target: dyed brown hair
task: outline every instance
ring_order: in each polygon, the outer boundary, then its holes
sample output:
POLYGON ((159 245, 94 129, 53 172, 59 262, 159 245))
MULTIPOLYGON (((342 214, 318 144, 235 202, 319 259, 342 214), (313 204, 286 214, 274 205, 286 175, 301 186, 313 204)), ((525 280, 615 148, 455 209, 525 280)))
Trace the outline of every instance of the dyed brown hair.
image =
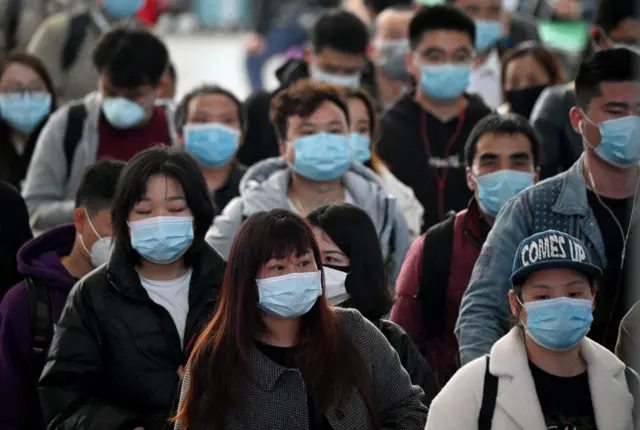
MULTIPOLYGON (((255 279, 261 267, 273 258, 283 258, 295 253, 299 255, 312 251, 317 267, 321 267, 321 256, 310 227, 301 217, 284 210, 255 213, 242 224, 233 242, 220 295, 217 312, 197 341, 187 367, 190 372, 190 383, 177 419, 185 430, 206 428, 212 424, 216 428, 224 428, 227 411, 241 404, 240 396, 251 372, 250 353, 256 334, 267 330, 257 305, 259 297, 255 279), (202 402, 206 394, 206 404, 202 402)), ((377 403, 374 398, 371 379, 359 354, 342 330, 338 317, 329 307, 323 294, 308 313, 301 317, 301 328, 298 341, 300 352, 296 357, 296 362, 318 415, 323 414, 334 402, 334 388, 338 382, 347 394, 352 386, 360 391, 375 423, 377 415, 377 403)))
POLYGON ((531 42, 523 42, 506 51, 503 56, 501 68, 501 82, 503 89, 506 81, 506 73, 509 63, 514 60, 531 56, 546 72, 550 79, 549 86, 561 84, 565 81, 565 74, 562 65, 554 53, 539 43, 531 42))

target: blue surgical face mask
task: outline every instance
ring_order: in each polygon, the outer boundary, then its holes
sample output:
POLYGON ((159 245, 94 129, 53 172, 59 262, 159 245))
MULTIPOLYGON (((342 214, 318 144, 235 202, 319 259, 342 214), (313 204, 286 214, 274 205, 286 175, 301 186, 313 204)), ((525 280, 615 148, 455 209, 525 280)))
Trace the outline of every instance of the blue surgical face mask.
POLYGON ((51 113, 52 97, 50 94, 42 92, 29 92, 21 93, 15 92, 0 94, 0 114, 5 121, 12 127, 20 132, 29 134, 51 113))
POLYGON ((502 33, 503 25, 500 21, 494 20, 475 20, 476 28, 476 32, 475 49, 480 52, 483 52, 492 47, 497 43, 500 38, 502 33))
POLYGON ((360 87, 361 78, 361 74, 347 75, 340 75, 328 73, 316 67, 311 67, 311 77, 313 81, 320 82, 332 85, 349 88, 356 88, 360 87))
POLYGON ((371 154, 370 149, 371 141, 369 136, 360 133, 352 132, 350 136, 350 143, 353 156, 354 160, 361 163, 365 163, 371 159, 371 154))
MULTIPOLYGON (((598 124, 592 121, 583 113, 585 120, 596 126, 600 129, 601 140, 599 145, 594 148, 583 133, 583 137, 589 146, 593 148, 596 155, 603 160, 616 167, 625 169, 635 166, 640 160, 640 117, 634 115, 605 121, 598 124)), ((581 122, 581 131, 584 126, 581 122)))
POLYGON ((189 216, 183 217, 156 217, 129 223, 132 247, 144 258, 154 263, 161 264, 169 264, 174 262, 184 255, 191 245, 194 237, 193 226, 193 218, 189 216))
POLYGON ((446 64, 439 64, 437 65, 422 65, 420 69, 421 71, 421 88, 428 96, 436 100, 445 101, 454 99, 462 95, 469 85, 471 72, 472 69, 470 65, 446 64))
POLYGON ((105 98, 103 102, 102 109, 105 116, 109 123, 114 127, 120 129, 126 129, 131 128, 139 124, 144 120, 145 112, 143 108, 138 104, 125 98, 117 97, 119 98, 105 98))
POLYGON ((509 170, 501 170, 483 175, 478 177, 474 177, 478 187, 478 202, 483 212, 493 217, 495 217, 510 198, 514 197, 527 187, 533 185, 534 177, 532 173, 509 170))
POLYGON ((194 124, 185 126, 184 131, 185 146, 188 152, 192 154, 196 159, 206 167, 215 168, 225 165, 231 160, 238 150, 240 132, 237 130, 222 124, 213 123, 209 124, 194 124))
POLYGON ((352 157, 349 138, 343 135, 322 132, 317 134, 297 139, 292 143, 295 150, 295 161, 293 165, 293 170, 305 178, 316 181, 329 181, 337 179, 346 173, 350 168, 352 161, 352 157))
POLYGON ((316 272, 294 273, 286 275, 262 279, 256 279, 259 296, 259 307, 267 313, 280 318, 296 318, 308 313, 322 293, 321 271, 314 271, 316 272))
POLYGON ((132 18, 142 8, 144 4, 144 0, 104 0, 103 5, 104 11, 110 16, 117 19, 123 19, 132 18))
POLYGON ((571 349, 579 343, 587 334, 593 321, 592 308, 592 301, 590 300, 563 297, 554 299, 540 300, 525 304, 527 320, 525 325, 529 337, 540 346, 553 351, 562 351, 571 349))

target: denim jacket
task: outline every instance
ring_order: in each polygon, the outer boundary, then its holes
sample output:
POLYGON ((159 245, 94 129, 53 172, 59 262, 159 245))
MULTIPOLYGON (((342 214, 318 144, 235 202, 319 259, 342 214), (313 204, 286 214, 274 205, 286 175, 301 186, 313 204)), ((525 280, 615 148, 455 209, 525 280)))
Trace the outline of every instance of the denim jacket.
MULTIPOLYGON (((583 178, 583 156, 569 170, 546 180, 526 190, 508 202, 498 216, 475 265, 468 288, 463 297, 455 332, 459 342, 461 363, 465 364, 490 352, 492 345, 507 332, 510 318, 508 293, 511 288, 510 278, 515 251, 521 241, 535 233, 553 229, 565 232, 581 240, 591 252, 594 263, 601 267, 607 265, 604 242, 594 214, 589 205, 586 185, 583 178)), ((637 221, 638 215, 635 210, 632 222, 637 221)))

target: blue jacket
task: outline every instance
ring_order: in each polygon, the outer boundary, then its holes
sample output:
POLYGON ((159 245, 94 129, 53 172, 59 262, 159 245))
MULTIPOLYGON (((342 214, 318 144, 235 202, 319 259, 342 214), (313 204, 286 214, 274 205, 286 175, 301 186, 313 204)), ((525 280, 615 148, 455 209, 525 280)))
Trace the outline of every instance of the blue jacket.
MULTIPOLYGON (((465 364, 489 352, 493 344, 507 332, 511 317, 508 301, 508 293, 511 288, 510 278, 513 260, 517 247, 522 240, 535 233, 553 229, 565 232, 583 241, 591 253, 594 263, 603 268, 607 265, 604 242, 597 221, 589 205, 586 186, 583 177, 583 158, 581 157, 569 170, 546 180, 526 190, 508 202, 500 213, 483 247, 472 274, 469 286, 463 297, 455 332, 459 342, 461 363, 465 364)), ((640 214, 636 211, 632 222, 638 219, 640 214)))

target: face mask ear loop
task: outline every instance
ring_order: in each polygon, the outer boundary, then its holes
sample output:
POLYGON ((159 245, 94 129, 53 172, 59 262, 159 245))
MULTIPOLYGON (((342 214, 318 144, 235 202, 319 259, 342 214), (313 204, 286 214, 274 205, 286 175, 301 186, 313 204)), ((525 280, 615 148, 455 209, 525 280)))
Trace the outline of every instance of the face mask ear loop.
POLYGON ((98 239, 98 240, 102 239, 102 236, 99 234, 98 233, 93 224, 91 218, 88 213, 86 209, 84 209, 84 211, 90 226, 92 230, 98 239))

